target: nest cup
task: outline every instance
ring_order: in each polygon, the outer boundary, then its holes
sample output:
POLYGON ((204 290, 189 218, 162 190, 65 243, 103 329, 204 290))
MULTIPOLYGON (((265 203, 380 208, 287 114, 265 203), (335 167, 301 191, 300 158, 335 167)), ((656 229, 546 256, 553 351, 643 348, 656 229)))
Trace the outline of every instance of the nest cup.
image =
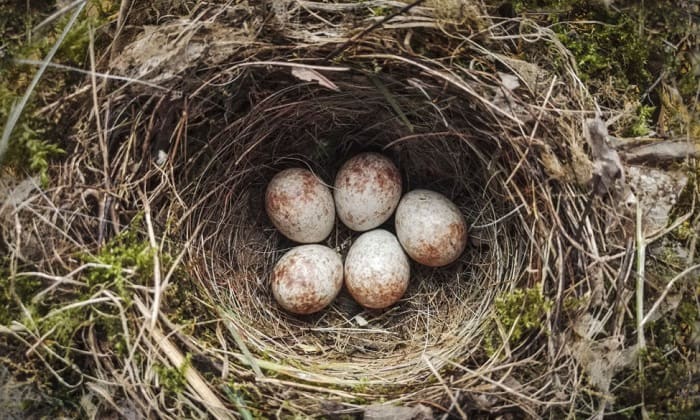
MULTIPOLYGON (((508 154, 507 145, 485 129, 490 114, 477 104, 443 91, 440 82, 423 77, 421 87, 355 70, 332 74, 337 91, 296 80, 285 73, 259 69, 253 77, 263 81, 254 88, 258 99, 228 124, 210 130, 217 134, 207 141, 205 147, 183 158, 185 176, 179 197, 192 209, 186 221, 186 237, 197 246, 186 265, 197 278, 209 299, 240 331, 249 351, 278 365, 293 366, 296 380, 305 376, 313 383, 361 389, 368 399, 397 398, 409 390, 430 399, 443 393, 434 383, 432 371, 454 360, 464 361, 479 353, 483 322, 497 293, 513 287, 523 274, 530 242, 505 180, 512 172, 500 166, 497 156, 508 154), (364 151, 380 152, 391 158, 401 170, 405 192, 418 188, 433 189, 453 199, 470 225, 467 250, 453 265, 432 269, 412 262, 410 286, 402 300, 384 311, 363 310, 344 289, 331 306, 315 315, 299 316, 284 312, 271 296, 270 275, 275 262, 294 245, 275 230, 265 214, 263 198, 267 183, 277 172, 290 167, 307 167, 331 186, 338 168, 351 156, 364 151), (438 107, 425 96, 434 93, 438 107)), ((338 223, 325 244, 345 256, 353 240, 359 235, 338 223)), ((394 232, 393 217, 381 227, 394 232)), ((215 121, 227 121, 226 114, 215 121)))
MULTIPOLYGON (((355 412, 372 403, 431 404, 437 413, 464 414, 461 407, 471 406, 480 413, 512 408, 536 418, 552 407, 569 407, 577 401, 561 397, 575 394, 576 363, 557 340, 566 328, 562 303, 565 297, 586 295, 592 283, 580 270, 591 261, 583 246, 576 247, 576 257, 563 251, 577 234, 584 201, 577 186, 589 180, 591 164, 583 150, 582 126, 588 99, 568 56, 552 31, 519 20, 468 22, 467 17, 484 15, 453 10, 461 21, 439 15, 440 6, 415 8, 392 24, 369 32, 328 60, 357 28, 352 16, 371 18, 364 3, 303 2, 304 6, 274 12, 275 20, 256 19, 267 14, 243 3, 222 14, 216 6, 212 22, 172 22, 136 38, 113 63, 117 72, 151 84, 135 83, 110 95, 115 183, 133 203, 148 204, 156 232, 168 246, 174 244, 177 268, 169 281, 196 306, 196 328, 180 333, 178 344, 195 355, 191 362, 207 379, 190 383, 196 395, 181 393, 176 398, 190 406, 240 408, 239 397, 257 414, 288 416, 355 412), (345 291, 324 311, 304 317, 287 313, 274 300, 269 282, 274 265, 294 244, 276 231, 264 212, 264 191, 272 176, 289 167, 309 168, 331 187, 340 165, 360 152, 378 152, 392 159, 401 172, 405 192, 420 188, 440 192, 456 203, 469 225, 467 249, 457 261, 445 267, 431 268, 412 263, 410 285, 402 300, 385 311, 362 309, 345 291), (541 316, 542 324, 510 346, 507 328, 500 328, 493 309, 498 295, 532 287, 554 303, 554 310, 541 316), (521 38, 534 63, 512 57, 513 41, 521 38), (157 53, 167 40, 175 52, 157 53), (225 392, 233 382, 237 395, 225 392)), ((358 234, 338 223, 324 244, 345 255, 358 234)), ((159 301, 155 290, 143 300, 175 325, 180 322, 166 292, 159 301)), ((594 247, 604 229, 598 226, 581 237, 594 247)), ((124 219, 139 212, 138 204, 122 212, 124 219)), ((393 232, 393 217, 380 227, 393 232)), ((148 381, 136 378, 134 388, 148 381)))

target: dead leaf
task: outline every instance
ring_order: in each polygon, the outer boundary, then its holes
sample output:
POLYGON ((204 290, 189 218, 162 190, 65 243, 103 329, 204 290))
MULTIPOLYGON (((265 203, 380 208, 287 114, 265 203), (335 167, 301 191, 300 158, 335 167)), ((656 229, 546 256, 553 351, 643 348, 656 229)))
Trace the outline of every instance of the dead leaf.
POLYGON ((631 365, 635 361, 638 354, 637 347, 633 346, 626 348, 623 345, 623 336, 615 336, 597 340, 581 339, 568 346, 572 355, 581 365, 587 373, 589 383, 594 386, 600 391, 607 394, 610 390, 612 379, 620 370, 631 365))
POLYGON ((503 63, 518 76, 518 79, 524 83, 529 90, 534 91, 539 90, 541 85, 547 85, 551 82, 552 76, 550 73, 535 64, 503 55, 497 54, 493 54, 497 59, 503 63))
POLYGON ((512 91, 520 86, 519 78, 514 75, 501 72, 498 72, 499 77, 504 88, 508 90, 508 91, 512 91))
POLYGON ((588 313, 584 313, 582 316, 577 317, 574 323, 573 328, 576 333, 580 336, 586 339, 591 340, 597 335, 605 331, 605 323, 602 321, 597 319, 592 315, 588 313))
POLYGON ((492 100, 493 105, 505 111, 509 112, 512 116, 521 120, 522 121, 529 121, 533 118, 531 113, 522 105, 519 102, 513 92, 516 88, 520 87, 520 81, 517 75, 499 72, 498 75, 501 81, 500 85, 496 90, 492 100))
POLYGON ((335 91, 339 91, 339 89, 334 83, 318 72, 312 69, 304 67, 293 67, 291 71, 292 75, 301 80, 306 81, 316 81, 320 85, 327 88, 335 91))
POLYGON ((587 119, 584 128, 584 135, 590 147, 593 160, 594 174, 600 179, 596 193, 603 194, 610 190, 618 179, 624 184, 625 177, 624 170, 619 155, 615 149, 611 147, 608 138, 608 132, 604 121, 597 117, 592 119, 587 119))
POLYGON ((700 155, 700 145, 688 142, 668 141, 662 141, 641 146, 631 150, 625 154, 627 163, 635 163, 648 162, 654 164, 663 163, 667 163, 671 161, 682 160, 691 157, 696 157, 700 155))
POLYGON ((365 318, 358 314, 353 319, 360 327, 364 327, 368 325, 368 321, 365 318))
POLYGON ((39 179, 35 177, 31 177, 17 182, 8 176, 0 181, 0 217, 7 217, 6 223, 10 222, 9 217, 12 217, 14 213, 29 196, 33 192, 39 189, 39 179))

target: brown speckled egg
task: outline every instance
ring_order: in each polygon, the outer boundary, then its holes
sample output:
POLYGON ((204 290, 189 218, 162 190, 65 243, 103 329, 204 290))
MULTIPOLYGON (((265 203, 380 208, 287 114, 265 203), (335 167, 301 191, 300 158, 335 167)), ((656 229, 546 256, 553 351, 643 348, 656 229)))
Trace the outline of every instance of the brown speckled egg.
POLYGON ((356 239, 348 252, 345 263, 345 284, 349 292, 360 305, 372 309, 382 309, 390 306, 399 300, 404 294, 408 286, 410 275, 410 265, 408 259, 395 236, 386 230, 378 229, 363 234, 356 239))
POLYGON ((395 224, 397 236, 406 253, 415 261, 427 266, 438 267, 452 263, 461 255, 465 248, 467 239, 467 226, 462 214, 456 205, 442 194, 427 190, 415 190, 404 195, 398 206, 395 219, 395 224))
POLYGON ((379 226, 391 217, 401 197, 402 185, 399 169, 386 157, 376 153, 362 153, 348 160, 340 169, 336 177, 333 193, 339 218, 348 228, 357 231, 365 231, 379 226))
POLYGON ((275 265, 272 273, 271 282, 273 295, 276 300, 285 310, 297 314, 309 314, 319 311, 329 305, 340 291, 343 281, 343 265, 340 255, 329 247, 314 244, 295 247, 286 253, 275 265))
POLYGON ((293 168, 282 171, 273 177, 267 187, 265 197, 265 209, 273 225, 286 237, 296 242, 303 243, 310 243, 319 242, 325 239, 333 229, 335 220, 335 208, 332 194, 327 186, 323 184, 319 178, 308 170, 300 168, 293 168))

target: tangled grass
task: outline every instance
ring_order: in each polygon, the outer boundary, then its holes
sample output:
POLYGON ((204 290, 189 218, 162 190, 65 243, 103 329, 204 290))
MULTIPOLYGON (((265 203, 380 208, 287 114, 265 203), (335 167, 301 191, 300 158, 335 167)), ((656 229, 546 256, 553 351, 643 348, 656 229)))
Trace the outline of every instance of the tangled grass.
MULTIPOLYGON (((36 280, 32 306, 11 300, 21 315, 1 330, 32 358, 69 391, 81 394, 80 411, 161 418, 353 415, 374 404, 424 405, 436 415, 467 417, 509 413, 518 416, 601 416, 609 411, 612 375, 636 356, 621 330, 629 314, 634 222, 616 207, 615 193, 589 202, 587 187, 595 171, 584 137, 586 119, 601 114, 578 77, 570 56, 553 32, 525 19, 492 17, 479 2, 430 1, 412 6, 389 0, 344 3, 300 1, 201 3, 181 17, 169 17, 142 32, 129 27, 129 8, 119 11, 120 31, 103 61, 95 60, 71 156, 57 171, 57 186, 42 190, 25 183, 23 198, 3 206, 4 236, 12 269, 7 278, 36 280), (321 314, 300 317, 281 312, 270 295, 268 276, 274 263, 292 244, 275 232, 263 213, 264 185, 279 169, 307 166, 328 183, 348 156, 367 150, 380 151, 397 161, 407 189, 431 188, 453 198, 470 224, 470 245, 458 262, 439 270, 415 265, 407 296, 387 311, 364 311, 345 292, 321 314), (511 54, 517 44, 529 44, 530 62, 511 54)), ((339 225, 325 244, 345 253, 356 234, 339 225)))

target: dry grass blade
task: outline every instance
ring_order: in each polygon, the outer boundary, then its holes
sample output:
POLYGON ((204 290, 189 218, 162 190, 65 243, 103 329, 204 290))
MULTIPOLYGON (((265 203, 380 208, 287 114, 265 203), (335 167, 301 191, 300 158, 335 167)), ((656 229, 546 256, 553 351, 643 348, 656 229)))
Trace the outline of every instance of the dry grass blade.
MULTIPOLYGON (((153 336, 155 344, 162 350, 173 365, 178 369, 184 369, 184 375, 189 385, 201 399, 206 409, 217 419, 229 419, 233 418, 220 400, 211 390, 209 386, 202 376, 193 368, 186 365, 184 356, 170 340, 157 326, 151 325, 148 330, 153 336)), ((140 300, 136 298, 136 303, 145 318, 150 318, 150 312, 140 300)))
POLYGON ((62 32, 42 62, 37 72, 30 83, 21 99, 10 108, 8 119, 5 123, 2 134, 0 137, 0 161, 3 158, 8 147, 10 137, 29 99, 48 66, 64 40, 74 25, 78 17, 83 10, 87 2, 83 1, 75 3, 77 7, 64 27, 62 32))

